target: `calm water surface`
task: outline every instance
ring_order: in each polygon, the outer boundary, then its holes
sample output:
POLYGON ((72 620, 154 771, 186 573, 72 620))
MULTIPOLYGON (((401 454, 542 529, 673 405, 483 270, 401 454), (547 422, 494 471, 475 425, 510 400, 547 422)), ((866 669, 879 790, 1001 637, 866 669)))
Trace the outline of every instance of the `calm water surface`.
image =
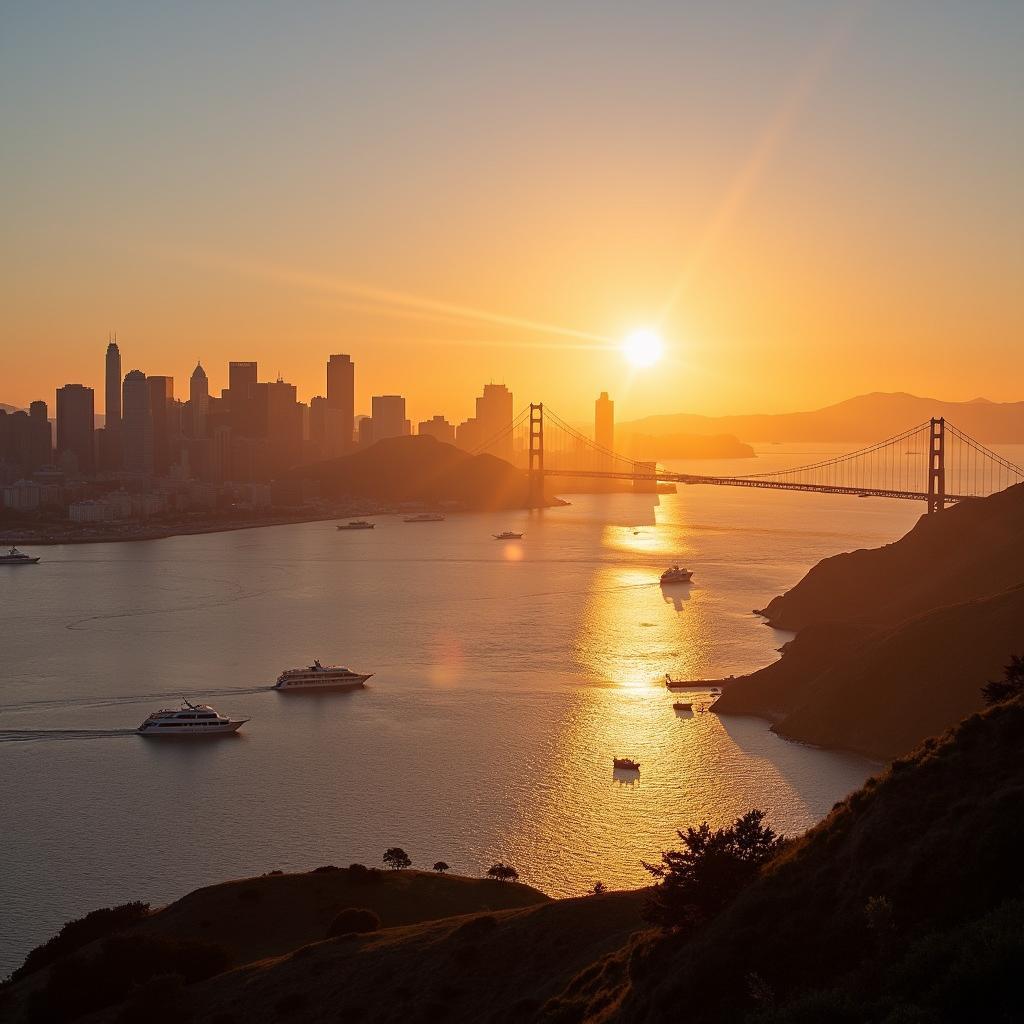
MULTIPOLYGON (((276 869, 303 870, 327 863, 378 862, 384 847, 401 844, 421 867, 443 858, 458 872, 477 873, 499 858, 516 865, 525 880, 554 895, 582 893, 600 879, 613 888, 644 883, 640 859, 656 858, 678 828, 707 819, 720 825, 756 805, 786 834, 806 829, 878 767, 863 759, 784 742, 757 719, 673 713, 663 673, 699 678, 745 672, 770 662, 790 635, 771 630, 752 614, 827 554, 896 539, 922 511, 911 503, 690 486, 674 496, 577 495, 569 507, 534 513, 450 516, 445 523, 409 525, 385 516, 374 531, 339 533, 327 522, 134 543, 46 548, 40 566, 6 571, 0 581, 4 657, 0 702, 3 843, 0 847, 0 976, 71 916, 130 898, 162 903, 205 883, 276 869), (237 737, 203 743, 144 741, 131 732, 146 715, 180 695, 208 700, 222 712, 253 719, 237 737), (267 690, 281 669, 318 657, 376 673, 367 689, 353 694, 283 697, 267 690), (675 559, 695 569, 694 586, 663 593, 656 576, 675 559), (615 753, 636 757, 644 766, 637 782, 616 778, 610 767, 615 753), (508 527, 526 531, 523 543, 497 543, 490 535, 508 527)), ((756 470, 793 461, 789 451, 769 451, 756 470)))

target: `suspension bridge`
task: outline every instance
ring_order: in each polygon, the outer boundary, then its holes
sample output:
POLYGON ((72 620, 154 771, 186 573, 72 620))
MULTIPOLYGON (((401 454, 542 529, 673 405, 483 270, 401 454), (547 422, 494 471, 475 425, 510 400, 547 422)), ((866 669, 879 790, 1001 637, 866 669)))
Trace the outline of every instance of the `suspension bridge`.
POLYGON ((510 425, 474 451, 498 455, 528 472, 529 508, 545 505, 545 479, 556 477, 588 480, 631 481, 636 491, 656 491, 659 484, 706 485, 839 494, 923 501, 929 513, 941 512, 947 505, 972 497, 984 497, 1024 480, 1024 470, 941 418, 934 418, 859 450, 791 468, 751 474, 717 475, 672 471, 655 462, 637 460, 604 448, 539 402, 520 411, 510 425))

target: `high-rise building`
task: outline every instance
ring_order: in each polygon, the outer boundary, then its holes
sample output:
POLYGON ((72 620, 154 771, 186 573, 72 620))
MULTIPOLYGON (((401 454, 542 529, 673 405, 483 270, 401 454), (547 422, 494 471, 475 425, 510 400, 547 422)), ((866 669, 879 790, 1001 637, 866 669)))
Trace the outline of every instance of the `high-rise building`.
POLYGON ((455 444, 455 427, 451 424, 442 415, 436 415, 430 420, 418 423, 418 434, 431 436, 440 441, 450 444, 455 444))
POLYGON ((328 415, 326 425, 328 433, 327 443, 332 455, 349 451, 353 444, 354 422, 354 364, 348 354, 331 354, 327 364, 327 405, 332 412, 328 415))
POLYGON ((83 475, 92 475, 95 470, 94 441, 94 390, 81 384, 68 384, 56 390, 57 437, 57 456, 73 455, 78 472, 83 475))
POLYGON ((206 438, 206 423, 209 406, 209 382, 201 363, 198 363, 190 378, 189 395, 190 429, 192 438, 206 438))
POLYGON ((249 385, 256 384, 258 375, 258 365, 256 361, 230 361, 229 366, 229 391, 244 397, 247 393, 249 385))
POLYGON ((275 382, 266 384, 266 435, 268 443, 269 467, 271 474, 276 477, 300 462, 302 442, 302 408, 297 401, 297 390, 295 386, 279 379, 275 382))
POLYGON ((372 440, 375 442, 383 439, 405 435, 407 424, 405 406, 405 398, 398 395, 385 395, 381 396, 373 396, 371 402, 372 424, 372 440))
POLYGON ((234 438, 260 436, 259 410, 254 407, 258 368, 257 361, 231 361, 229 365, 229 386, 224 395, 228 403, 229 421, 234 438))
POLYGON ((32 401, 29 408, 30 429, 29 444, 29 463, 28 472, 32 472, 44 466, 49 465, 52 459, 52 431, 48 416, 47 404, 42 400, 32 401))
POLYGON ((607 392, 602 392, 595 403, 595 428, 594 437, 596 444, 610 452, 614 451, 614 402, 610 400, 607 392))
POLYGON ((118 345, 112 339, 108 344, 105 359, 105 420, 104 425, 108 431, 115 432, 119 429, 122 414, 121 379, 121 359, 118 345))
POLYGON ((459 425, 456 434, 458 446, 470 452, 484 445, 490 445, 487 452, 510 461, 513 456, 513 440, 510 428, 513 421, 513 394, 503 385, 489 384, 484 386, 483 394, 475 400, 476 414, 459 425))
POLYGON ((150 407, 152 427, 153 472, 157 477, 166 475, 172 463, 172 438, 174 434, 172 419, 172 407, 174 400, 173 377, 157 375, 150 375, 146 377, 150 392, 150 407))
POLYGON ((123 465, 128 472, 149 477, 153 472, 153 424, 150 400, 150 386, 145 374, 139 370, 131 370, 123 380, 122 433, 123 465))

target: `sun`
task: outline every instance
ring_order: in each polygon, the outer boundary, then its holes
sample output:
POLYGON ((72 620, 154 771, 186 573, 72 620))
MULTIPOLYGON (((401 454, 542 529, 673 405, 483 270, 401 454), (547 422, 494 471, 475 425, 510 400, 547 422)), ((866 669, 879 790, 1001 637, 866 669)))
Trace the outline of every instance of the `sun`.
POLYGON ((630 364, 638 368, 645 368, 653 366, 662 358, 664 350, 664 344, 660 335, 652 329, 642 328, 631 332, 625 339, 622 345, 622 353, 630 364))

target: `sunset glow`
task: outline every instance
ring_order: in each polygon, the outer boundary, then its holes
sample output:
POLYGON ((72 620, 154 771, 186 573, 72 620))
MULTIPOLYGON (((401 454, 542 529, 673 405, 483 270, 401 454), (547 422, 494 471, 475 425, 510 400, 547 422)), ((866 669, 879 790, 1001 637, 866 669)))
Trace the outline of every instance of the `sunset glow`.
POLYGON ((642 369, 651 367, 660 361, 664 353, 664 344, 662 338, 657 332, 650 329, 638 329, 630 334, 624 341, 622 348, 623 354, 629 363, 636 368, 642 369))

